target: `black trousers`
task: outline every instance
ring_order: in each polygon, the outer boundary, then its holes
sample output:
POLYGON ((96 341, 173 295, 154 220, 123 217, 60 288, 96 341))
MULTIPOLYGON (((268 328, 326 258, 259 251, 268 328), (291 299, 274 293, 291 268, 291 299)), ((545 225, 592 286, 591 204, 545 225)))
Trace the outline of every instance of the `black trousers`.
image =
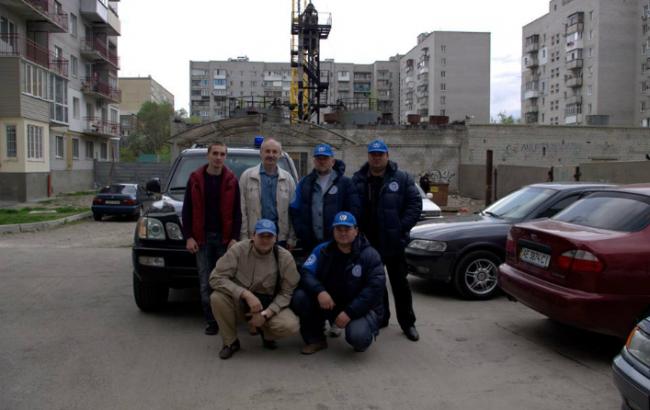
MULTIPOLYGON (((387 271, 390 282, 395 303, 395 308, 399 325, 404 330, 414 325, 416 320, 413 308, 412 295, 407 277, 407 267, 403 250, 396 255, 388 257, 381 256, 387 271)), ((387 288, 384 295, 384 304, 385 312, 383 325, 387 325, 390 317, 389 300, 387 288)))

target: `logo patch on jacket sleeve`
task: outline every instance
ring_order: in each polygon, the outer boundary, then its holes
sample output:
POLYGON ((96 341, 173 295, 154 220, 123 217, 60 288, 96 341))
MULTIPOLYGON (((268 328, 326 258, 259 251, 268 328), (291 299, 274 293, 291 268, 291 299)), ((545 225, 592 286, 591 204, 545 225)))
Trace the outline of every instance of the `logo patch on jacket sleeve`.
POLYGON ((333 185, 329 191, 330 196, 331 195, 334 195, 338 193, 338 188, 335 184, 334 187, 333 185))
POLYGON ((316 256, 317 255, 311 254, 308 259, 304 262, 303 266, 305 267, 309 267, 313 266, 316 262, 317 259, 316 256))
POLYGON ((389 186, 390 191, 395 192, 397 192, 399 188, 399 183, 395 181, 394 181, 390 183, 389 186))
POLYGON ((354 266, 352 270, 352 275, 357 278, 361 276, 362 272, 362 268, 360 264, 359 266, 358 264, 354 266))

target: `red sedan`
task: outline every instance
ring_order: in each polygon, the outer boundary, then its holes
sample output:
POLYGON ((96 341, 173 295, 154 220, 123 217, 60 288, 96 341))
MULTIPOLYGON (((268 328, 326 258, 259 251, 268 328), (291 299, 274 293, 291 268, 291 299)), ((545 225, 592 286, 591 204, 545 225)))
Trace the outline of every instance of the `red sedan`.
POLYGON ((638 184, 594 193, 570 206, 552 218, 514 225, 508 236, 506 247, 506 262, 499 267, 499 282, 502 289, 512 297, 535 310, 557 321, 596 332, 625 338, 639 319, 650 313, 650 184, 638 184))

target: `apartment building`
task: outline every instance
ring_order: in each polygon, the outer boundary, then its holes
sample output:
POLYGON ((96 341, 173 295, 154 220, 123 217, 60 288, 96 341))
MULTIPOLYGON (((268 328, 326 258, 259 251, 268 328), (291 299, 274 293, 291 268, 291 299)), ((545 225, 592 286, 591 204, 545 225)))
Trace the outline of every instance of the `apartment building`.
POLYGON ((121 29, 117 9, 118 0, 0 0, 0 105, 0 199, 25 201, 45 197, 50 193, 91 188, 93 181, 93 160, 110 161, 119 157, 119 105, 121 97, 117 85, 117 72, 119 68, 117 41, 121 29))
POLYGON ((420 121, 426 121, 429 116, 446 116, 451 121, 462 121, 469 120, 476 123, 488 123, 490 119, 490 33, 436 31, 429 33, 424 33, 418 36, 417 45, 400 58, 400 122, 405 123, 410 115, 419 115, 420 121))
POLYGON ((119 88, 121 93, 120 114, 120 131, 121 137, 126 137, 134 130, 137 125, 137 114, 142 106, 145 102, 168 103, 174 108, 174 95, 150 76, 144 77, 119 77, 119 88))
MULTIPOLYGON (((289 63, 252 62, 246 57, 239 57, 223 61, 190 61, 190 114, 201 118, 205 122, 229 118, 234 110, 254 103, 260 105, 269 104, 276 100, 287 103, 291 86, 291 72, 289 63)), ((392 58, 388 61, 378 61, 372 64, 337 63, 331 59, 321 61, 321 82, 328 82, 327 102, 333 106, 320 112, 325 113, 334 110, 336 105, 340 103, 350 108, 375 110, 392 118, 397 118, 398 113, 399 67, 398 59, 392 58)))
POLYGON ((648 126, 649 106, 648 49, 647 0, 551 0, 548 13, 523 27, 522 44, 522 74, 521 95, 522 117, 527 124, 583 125, 648 126))

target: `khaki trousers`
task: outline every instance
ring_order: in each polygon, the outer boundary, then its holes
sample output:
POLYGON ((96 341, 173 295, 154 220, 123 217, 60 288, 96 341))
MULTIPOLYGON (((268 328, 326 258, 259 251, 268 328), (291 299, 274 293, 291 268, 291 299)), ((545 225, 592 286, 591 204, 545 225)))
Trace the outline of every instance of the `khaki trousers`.
MULTIPOLYGON (((225 345, 230 345, 237 339, 237 324, 246 321, 246 317, 240 306, 239 301, 235 301, 230 295, 217 291, 213 291, 210 298, 211 305, 213 313, 219 326, 219 330, 225 345)), ((299 321, 295 314, 288 308, 285 308, 265 322, 261 329, 263 330, 265 340, 274 340, 296 334, 299 330, 299 321)))

